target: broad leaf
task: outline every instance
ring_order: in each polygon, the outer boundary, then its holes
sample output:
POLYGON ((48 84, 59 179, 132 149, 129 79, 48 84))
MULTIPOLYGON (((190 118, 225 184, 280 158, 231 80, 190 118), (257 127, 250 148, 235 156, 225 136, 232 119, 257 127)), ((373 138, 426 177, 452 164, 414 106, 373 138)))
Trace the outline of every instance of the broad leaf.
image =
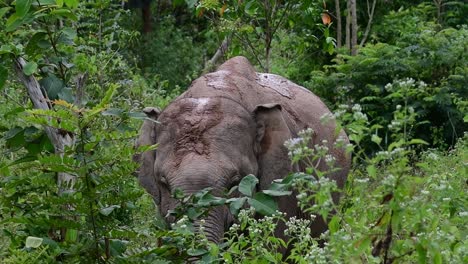
POLYGON ((29 62, 23 67, 23 71, 25 75, 29 76, 36 72, 38 66, 37 65, 35 62, 29 62))
POLYGON ((258 179, 253 175, 252 176, 251 174, 244 177, 239 184, 239 191, 243 194, 247 196, 251 197, 254 189, 257 183, 258 183, 258 179))
POLYGON ((39 43, 45 41, 45 37, 47 36, 46 32, 37 32, 31 37, 27 45, 25 50, 26 54, 31 55, 33 55, 38 54, 42 52, 39 46, 39 43))
POLYGON ((73 9, 78 7, 79 1, 77 0, 64 0, 64 2, 66 5, 67 6, 73 9))
POLYGON ((273 214, 278 210, 278 206, 274 198, 266 194, 260 192, 255 194, 254 198, 250 198, 248 201, 250 205, 254 208, 256 212, 261 214, 264 215, 271 215, 273 214))
POLYGON ((24 17, 28 12, 31 6, 32 2, 32 0, 16 0, 16 14, 20 17, 24 17))
POLYGON ((26 239, 25 246, 29 248, 37 248, 42 245, 43 240, 44 239, 36 237, 28 236, 26 239))
POLYGON ((199 256, 204 254, 208 252, 206 249, 194 249, 192 248, 188 250, 187 253, 190 256, 199 256))
POLYGON ((47 93, 47 95, 50 100, 54 100, 59 99, 59 95, 65 87, 63 81, 58 78, 55 75, 51 74, 49 76, 42 79, 39 82, 42 87, 47 93))
POLYGON ((230 211, 233 215, 237 216, 240 210, 243 206, 247 200, 249 198, 245 197, 240 197, 242 198, 232 198, 227 200, 227 202, 230 202, 230 211))

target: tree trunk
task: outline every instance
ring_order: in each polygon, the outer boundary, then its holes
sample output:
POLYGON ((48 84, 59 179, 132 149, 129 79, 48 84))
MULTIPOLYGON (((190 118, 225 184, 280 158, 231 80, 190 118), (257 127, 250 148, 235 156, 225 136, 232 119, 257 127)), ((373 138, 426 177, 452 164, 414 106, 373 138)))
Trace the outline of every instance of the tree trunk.
POLYGON ((372 6, 373 7, 369 8, 369 2, 367 1, 368 12, 369 18, 364 35, 360 43, 360 47, 362 47, 365 43, 367 39, 370 32, 371 27, 374 14, 376 4, 377 0, 373 0, 372 6))
POLYGON ((353 55, 353 56, 357 54, 357 26, 358 28, 357 21, 356 4, 356 0, 350 0, 351 16, 351 55, 353 55))
POLYGON ((347 3, 347 7, 346 24, 345 32, 346 34, 345 45, 348 50, 351 50, 351 32, 350 28, 351 24, 351 14, 350 1, 352 0, 348 0, 347 3))
POLYGON ((437 20, 438 24, 441 24, 442 20, 442 14, 443 0, 433 0, 434 3, 436 7, 437 11, 437 20))
POLYGON ((151 32, 152 28, 151 19, 151 1, 149 0, 144 0, 143 2, 142 11, 143 29, 143 33, 147 34, 147 33, 151 32))
MULTIPOLYGON (((17 58, 14 62, 15 69, 17 74, 27 89, 30 98, 35 108, 38 109, 50 110, 50 107, 48 103, 48 99, 44 95, 41 90, 40 86, 37 80, 34 76, 28 76, 23 73, 23 68, 26 64, 23 58, 17 58)), ((74 139, 67 133, 60 133, 58 129, 51 127, 45 126, 45 130, 46 134, 54 147, 54 152, 59 155, 63 157, 65 147, 70 146, 74 144, 74 139)), ((73 190, 73 188, 76 178, 75 176, 67 173, 58 173, 57 183, 59 190, 59 195, 65 191, 73 190)))
POLYGON ((337 38, 336 36, 337 44, 337 48, 341 48, 342 44, 342 26, 341 15, 340 4, 340 0, 335 0, 336 17, 337 23, 337 38))

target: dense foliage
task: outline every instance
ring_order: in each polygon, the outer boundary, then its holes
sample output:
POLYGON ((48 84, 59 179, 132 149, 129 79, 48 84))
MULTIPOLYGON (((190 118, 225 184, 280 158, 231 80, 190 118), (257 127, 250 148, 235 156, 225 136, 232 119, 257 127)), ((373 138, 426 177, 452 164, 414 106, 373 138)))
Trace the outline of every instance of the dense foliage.
MULTIPOLYGON (((190 259, 208 263, 430 263, 468 263, 467 229, 468 203, 466 194, 467 182, 468 139, 466 134, 468 86, 467 28, 468 6, 464 1, 427 0, 423 1, 357 1, 358 38, 364 39, 366 25, 371 25, 367 40, 357 47, 357 55, 351 55, 349 47, 338 47, 336 1, 152 1, 152 32, 139 33, 140 10, 130 10, 115 1, 41 0, 18 0, 0 2, 0 230, 0 263, 183 263, 190 259), (172 194, 181 202, 171 213, 176 220, 170 227, 158 214, 152 199, 138 184, 133 174, 137 166, 132 160, 133 155, 158 146, 135 149, 133 143, 144 116, 140 111, 145 105, 165 106, 203 72, 212 69, 211 58, 223 40, 230 44, 220 59, 243 54, 262 71, 277 73, 303 85, 322 97, 335 114, 322 117, 324 123, 335 120, 345 129, 353 144, 345 145, 339 139, 334 143, 353 154, 353 166, 344 190, 340 190, 325 176, 331 171, 319 171, 314 164, 322 158, 333 168, 334 160, 321 144, 309 146, 314 133, 308 129, 286 143, 292 162, 307 163, 307 169, 273 183, 268 191, 254 192, 258 179, 249 174, 224 197, 215 197, 207 189, 189 196, 177 191, 172 194), (322 216, 330 229, 319 238, 310 236, 311 221, 293 218, 286 221, 288 236, 295 238, 287 241, 274 237, 273 229, 285 216, 277 210, 275 197, 293 193, 298 193, 299 206, 313 218, 322 216), (192 222, 207 213, 214 206, 226 205, 237 219, 221 244, 211 244, 192 222), (38 108, 29 89, 37 84, 43 97, 43 110, 38 108), (331 197, 334 192, 341 192, 342 199, 336 204, 331 197), (60 148, 50 135, 66 140, 60 148), (290 249, 289 255, 280 254, 285 247, 290 249), (228 196, 235 191, 242 195, 234 198, 228 196), (370 12, 375 2, 375 14, 370 12)), ((339 1, 343 18, 351 16, 344 1, 339 1)))

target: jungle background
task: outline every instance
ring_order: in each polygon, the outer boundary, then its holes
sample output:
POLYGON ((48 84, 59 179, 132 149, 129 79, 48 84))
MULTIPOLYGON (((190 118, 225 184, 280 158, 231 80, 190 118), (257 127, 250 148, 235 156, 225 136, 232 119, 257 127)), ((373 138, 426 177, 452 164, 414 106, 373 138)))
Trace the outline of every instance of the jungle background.
POLYGON ((464 1, 434 0, 307 0, 303 1, 189 0, 80 1, 76 0, 0 0, 0 263, 184 263, 189 259, 197 259, 202 263, 434 263, 468 263, 467 222, 468 214, 467 185, 468 139, 466 133, 468 118, 468 4, 464 1), (243 196, 229 199, 213 196, 206 190, 188 197, 176 192, 174 196, 182 201, 172 214, 179 220, 169 226, 159 216, 151 198, 139 185, 134 175, 137 166, 132 160, 133 154, 158 147, 134 148, 134 140, 145 116, 141 111, 146 106, 164 107, 202 74, 213 70, 226 59, 238 55, 246 56, 258 71, 279 74, 305 87, 321 97, 334 114, 323 119, 333 119, 346 130, 353 144, 345 146, 353 156, 353 166, 339 204, 334 204, 330 195, 337 187, 313 167, 314 162, 327 155, 305 144, 311 135, 304 131, 300 144, 288 144, 293 162, 310 161, 309 169, 289 176, 258 195, 252 193, 257 179, 249 174, 237 187, 243 196), (283 241, 272 236, 275 225, 285 216, 276 212, 274 197, 290 194, 292 189, 299 192, 300 205, 305 212, 324 217, 330 229, 319 238, 310 237, 307 220, 291 219, 287 223, 291 241, 283 241), (224 204, 237 216, 237 222, 226 234, 223 244, 212 244, 191 225, 193 219, 203 216, 210 207, 224 204), (282 256, 279 249, 287 245, 291 250, 289 256, 282 256))

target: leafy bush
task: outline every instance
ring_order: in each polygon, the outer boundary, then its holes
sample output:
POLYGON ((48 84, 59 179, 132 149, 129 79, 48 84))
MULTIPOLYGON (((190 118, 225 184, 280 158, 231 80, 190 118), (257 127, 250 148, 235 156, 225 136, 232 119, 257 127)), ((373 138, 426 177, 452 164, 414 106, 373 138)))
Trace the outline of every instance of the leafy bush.
POLYGON ((340 104, 359 103, 373 124, 378 124, 383 127, 377 133, 382 137, 388 138, 389 130, 383 124, 389 122, 392 118, 391 110, 398 105, 411 106, 417 113, 414 133, 420 138, 430 142, 432 146, 445 147, 453 145, 466 129, 465 119, 468 91, 468 68, 466 52, 466 39, 468 35, 468 30, 465 25, 459 29, 448 28, 443 30, 437 30, 435 25, 427 24, 422 30, 415 32, 402 31, 403 36, 393 45, 381 43, 360 48, 358 56, 338 55, 334 65, 327 66, 324 72, 312 72, 313 78, 305 85, 330 102, 334 102, 334 108, 340 104))

